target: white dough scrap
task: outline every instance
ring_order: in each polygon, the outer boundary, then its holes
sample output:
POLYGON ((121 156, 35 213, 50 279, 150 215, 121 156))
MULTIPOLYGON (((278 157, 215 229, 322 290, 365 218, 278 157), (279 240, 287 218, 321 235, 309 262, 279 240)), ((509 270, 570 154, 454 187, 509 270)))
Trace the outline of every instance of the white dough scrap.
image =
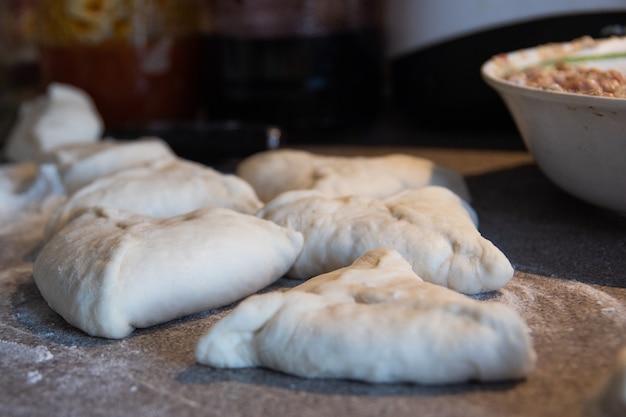
POLYGON ((75 144, 61 147, 52 151, 51 160, 56 164, 68 194, 72 194, 78 189, 99 178, 116 173, 125 169, 137 167, 163 160, 171 161, 177 157, 170 147, 162 139, 155 137, 141 137, 135 140, 122 141, 109 138, 95 143, 85 144, 75 144))
POLYGON ((252 185, 262 201, 267 202, 286 191, 306 189, 318 190, 330 196, 361 195, 375 197, 384 197, 409 188, 418 188, 428 185, 437 185, 447 187, 466 200, 470 201, 470 195, 463 177, 458 173, 424 158, 403 154, 393 154, 373 157, 359 156, 337 156, 319 155, 304 151, 289 149, 279 149, 261 152, 246 158, 237 167, 237 174, 252 185))
POLYGON ((124 338, 136 328, 148 327, 190 314, 226 305, 254 293, 280 278, 294 261, 302 246, 301 234, 253 216, 222 208, 207 208, 167 219, 160 219, 108 208, 92 207, 84 210, 43 246, 34 263, 33 274, 36 285, 51 308, 71 324, 90 335, 108 338, 124 338))
POLYGON ((311 190, 285 192, 265 205, 258 213, 260 217, 304 233, 305 241, 303 251, 287 275, 293 278, 305 279, 346 266, 368 251, 381 247, 393 248, 404 256, 423 280, 467 294, 474 294, 496 290, 505 285, 513 276, 514 270, 506 256, 490 241, 481 236, 476 226, 477 220, 473 209, 463 200, 446 188, 437 186, 429 186, 418 189, 406 190, 383 199, 359 196, 338 197, 333 198, 311 190))
POLYGON ((92 100, 86 92, 73 86, 57 83, 51 83, 48 87, 46 93, 23 103, 20 107, 17 120, 9 133, 4 151, 5 157, 9 160, 18 162, 23 161, 30 161, 45 162, 48 154, 54 149, 65 145, 81 143, 93 143, 99 140, 104 128, 103 122, 92 100))
POLYGON ((224 174, 210 167, 182 159, 177 158, 172 160, 159 160, 139 167, 127 169, 98 179, 81 188, 69 197, 67 201, 52 215, 46 227, 45 236, 46 240, 59 230, 76 211, 85 207, 103 206, 131 211, 140 214, 165 218, 189 212, 200 208, 212 206, 229 208, 243 213, 252 214, 257 212, 262 205, 251 186, 243 180, 231 174, 224 174))
POLYGON ((377 383, 404 382, 423 384, 457 383, 472 380, 488 381, 523 378, 534 368, 535 356, 528 328, 514 310, 501 303, 477 301, 445 288, 427 283, 420 279, 397 251, 381 248, 367 253, 348 267, 321 275, 287 291, 252 296, 242 302, 228 315, 212 326, 196 345, 196 358, 199 363, 221 368, 264 367, 307 378, 341 378, 377 383))
POLYGON ((19 162, 0 166, 0 230, 9 225, 16 218, 33 211, 51 211, 56 205, 61 204, 65 196, 65 190, 55 165, 46 163, 39 165, 33 162, 19 162))

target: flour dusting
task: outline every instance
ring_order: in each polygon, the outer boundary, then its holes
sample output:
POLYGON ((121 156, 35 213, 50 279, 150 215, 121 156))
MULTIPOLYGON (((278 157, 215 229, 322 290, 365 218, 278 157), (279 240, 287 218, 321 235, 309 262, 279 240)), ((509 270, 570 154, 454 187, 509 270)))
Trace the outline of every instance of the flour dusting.
POLYGON ((0 340, 0 365, 9 367, 18 364, 22 365, 29 364, 38 364, 50 361, 55 357, 45 346, 41 345, 33 347, 24 344, 8 341, 0 340))
POLYGON ((27 374, 27 384, 32 385, 37 383, 41 381, 43 378, 42 374, 38 371, 29 371, 27 374))

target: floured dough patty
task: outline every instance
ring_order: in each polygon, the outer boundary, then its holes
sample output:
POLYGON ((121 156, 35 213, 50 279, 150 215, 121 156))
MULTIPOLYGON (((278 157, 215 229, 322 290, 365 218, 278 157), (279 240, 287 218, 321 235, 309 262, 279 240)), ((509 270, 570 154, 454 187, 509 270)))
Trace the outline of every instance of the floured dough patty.
POLYGON ((253 186, 261 200, 267 202, 283 192, 292 190, 311 189, 318 190, 330 196, 361 195, 376 197, 384 197, 409 188, 417 188, 429 185, 440 185, 450 189, 466 200, 471 199, 463 177, 456 172, 423 158, 402 154, 396 154, 374 157, 347 157, 318 155, 303 151, 287 149, 281 149, 262 152, 251 156, 241 162, 237 167, 237 174, 253 186))
POLYGON ((453 291, 422 281, 398 252, 387 249, 379 249, 367 253, 348 267, 316 277, 285 292, 274 292, 249 297, 210 329, 199 341, 196 347, 196 358, 199 363, 217 367, 235 368, 260 366, 304 377, 317 378, 343 378, 373 382, 409 382, 423 384, 453 383, 474 380, 488 381, 525 377, 534 367, 535 355, 526 325, 515 311, 500 303, 476 301, 453 291))
POLYGON ((417 274, 426 281, 447 287, 466 294, 473 294, 495 290, 503 286, 512 278, 514 271, 506 256, 488 240, 481 236, 476 226, 476 218, 473 210, 455 194, 446 188, 435 186, 430 186, 407 191, 382 199, 358 196, 332 198, 312 190, 286 192, 265 205, 258 216, 304 233, 305 241, 303 251, 288 273, 289 277, 305 279, 348 265, 367 251, 381 247, 395 248, 408 260, 417 274))
POLYGON ((96 180, 74 193, 51 217, 46 227, 45 238, 48 239, 62 227, 75 211, 85 207, 100 206, 122 209, 157 217, 170 217, 197 209, 212 206, 223 207, 250 214, 256 213, 262 204, 249 184, 235 175, 225 174, 206 166, 181 159, 154 162, 144 166, 125 170, 96 180))
POLYGON ((107 208, 93 207, 85 210, 43 246, 34 263, 33 276, 39 290, 52 309, 74 326, 93 336, 109 338, 123 338, 137 328, 147 327, 195 312, 226 305, 261 289, 281 277, 294 261, 302 246, 301 234, 256 217, 221 208, 207 208, 167 219, 159 219, 107 208))
POLYGON ((33 162, 21 162, 0 166, 0 231, 9 226, 16 218, 21 217, 32 211, 41 211, 47 213, 64 200, 65 190, 55 165, 46 163, 39 165, 33 162))
POLYGON ((44 162, 49 152, 61 146, 80 143, 93 143, 99 140, 104 128, 102 120, 91 98, 85 91, 70 85, 58 83, 51 83, 45 93, 21 104, 16 122, 9 132, 4 150, 4 156, 10 161, 31 161, 44 162))
POLYGON ((80 188, 96 179, 130 168, 136 167, 162 160, 173 160, 176 156, 169 146, 161 139, 154 137, 144 137, 131 141, 120 141, 109 139, 90 144, 74 144, 55 149, 51 154, 51 159, 57 166, 67 192, 71 194, 80 188))

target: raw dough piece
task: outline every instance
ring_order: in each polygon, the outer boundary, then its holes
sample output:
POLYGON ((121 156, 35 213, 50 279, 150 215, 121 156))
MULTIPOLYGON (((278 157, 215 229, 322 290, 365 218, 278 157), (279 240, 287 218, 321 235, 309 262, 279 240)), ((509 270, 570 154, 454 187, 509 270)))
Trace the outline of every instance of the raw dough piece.
POLYGON ((100 142, 89 144, 78 144, 65 146, 54 150, 51 155, 52 161, 57 165, 68 194, 72 194, 78 189, 97 179, 126 169, 140 166, 162 160, 172 161, 176 156, 169 146, 161 138, 151 137, 143 137, 130 141, 120 141, 109 138, 100 142))
POLYGON ((104 128, 103 123, 90 97, 82 90, 72 86, 58 83, 53 83, 48 86, 46 94, 39 96, 32 100, 23 103, 20 107, 17 122, 9 133, 4 151, 5 157, 12 161, 47 161, 47 156, 50 151, 64 145, 80 143, 92 143, 99 140, 104 128))
POLYGON ((34 211, 48 212, 63 201, 65 194, 65 190, 59 176, 55 164, 44 164, 38 165, 33 162, 21 162, 0 166, 0 231, 2 230, 18 217, 24 216, 28 213, 34 211))
POLYGON ((618 354, 612 369, 606 380, 602 383, 597 391, 587 403, 586 417, 621 417, 626 416, 626 347, 623 347, 618 354))
POLYGON ((45 238, 47 240, 62 227, 74 212, 84 207, 95 206, 103 206, 127 210, 141 214, 158 217, 170 217, 204 207, 213 206, 229 208, 244 213, 252 214, 257 212, 262 204, 249 184, 234 175, 225 174, 206 166, 177 158, 173 160, 161 160, 139 167, 125 170, 96 180, 75 192, 51 217, 46 227, 45 238))
POLYGON ((147 327, 193 313, 226 305, 261 289, 280 278, 294 261, 302 246, 301 234, 255 217, 222 208, 207 208, 167 219, 159 219, 107 208, 93 207, 84 210, 46 244, 36 258, 33 271, 34 280, 48 304, 67 321, 90 335, 108 338, 123 338, 137 328, 147 327))
POLYGON ((466 294, 473 294, 495 290, 502 287, 512 278, 514 270, 505 255, 488 240, 481 236, 476 226, 476 217, 473 210, 455 194, 446 188, 435 186, 430 186, 417 189, 404 191, 384 199, 356 196, 331 198, 312 190, 286 192, 265 205, 258 215, 263 218, 302 232, 306 238, 302 253, 288 273, 289 277, 305 279, 346 266, 369 250, 384 247, 396 249, 411 263, 415 272, 426 281, 447 287, 466 294))
POLYGON ((318 155, 303 151, 287 149, 281 149, 262 152, 249 157, 241 162, 237 168, 237 174, 253 186, 261 200, 267 202, 286 190, 316 189, 330 196, 361 195, 375 197, 384 197, 409 188, 418 188, 428 185, 439 185, 449 188, 469 202, 470 196, 463 177, 456 172, 423 158, 402 154, 396 154, 374 157, 346 157, 318 155))
POLYGON ((527 327, 515 311, 501 303, 476 301, 450 290, 422 281, 398 252, 387 249, 377 249, 366 254, 348 267, 319 276, 285 292, 274 292, 249 297, 210 329, 199 341, 196 347, 196 359, 200 363, 216 367, 236 368, 261 366, 304 377, 317 378, 343 378, 373 382, 408 382, 422 384, 456 383, 471 380, 489 381, 524 377, 534 368, 535 356, 527 327))

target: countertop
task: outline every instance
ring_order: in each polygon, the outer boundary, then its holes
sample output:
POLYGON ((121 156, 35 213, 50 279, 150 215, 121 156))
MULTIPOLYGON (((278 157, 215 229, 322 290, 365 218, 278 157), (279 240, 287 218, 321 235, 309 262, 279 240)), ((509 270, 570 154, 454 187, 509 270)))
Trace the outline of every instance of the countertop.
MULTIPOLYGON (((626 345, 626 219, 583 203, 557 189, 543 176, 522 146, 518 149, 497 149, 458 146, 438 146, 435 141, 396 145, 368 145, 356 144, 295 146, 321 153, 350 155, 404 152, 429 158, 465 174, 479 219, 479 230, 506 254, 516 269, 514 278, 499 291, 477 297, 501 301, 518 310, 531 329, 538 360, 536 369, 524 380, 500 382, 426 386, 403 384, 370 384, 340 380, 307 380, 263 369, 220 370, 195 364, 193 350, 197 339, 234 306, 212 310, 147 329, 138 330, 124 340, 108 340, 89 337, 65 323, 43 300, 32 279, 32 261, 40 242, 44 216, 33 214, 11 224, 0 225, 0 416, 296 416, 482 416, 569 416, 584 416, 584 403, 607 373, 619 348, 626 345)), ((271 288, 296 285, 293 280, 282 279, 271 288)))

